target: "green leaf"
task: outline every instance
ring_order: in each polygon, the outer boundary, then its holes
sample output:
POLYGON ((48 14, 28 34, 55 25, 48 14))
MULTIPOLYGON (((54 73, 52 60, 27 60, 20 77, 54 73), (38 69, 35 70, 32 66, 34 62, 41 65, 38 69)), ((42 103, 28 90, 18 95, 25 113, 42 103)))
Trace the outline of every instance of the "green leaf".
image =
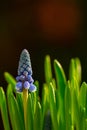
POLYGON ((86 110, 85 114, 86 120, 86 124, 87 122, 87 87, 86 90, 86 108, 85 106, 86 110))
POLYGON ((80 89, 79 98, 79 103, 81 107, 81 108, 85 108, 86 106, 86 97, 87 85, 85 82, 83 82, 80 89))
POLYGON ((32 106, 32 110, 33 118, 35 113, 36 108, 37 98, 36 92, 32 93, 31 94, 31 101, 33 108, 32 106))
POLYGON ((66 126, 66 130, 72 130, 71 127, 72 123, 71 118, 71 94, 70 87, 70 83, 68 81, 68 84, 65 90, 65 116, 66 126))
POLYGON ((16 93, 16 98, 18 105, 18 106, 20 110, 21 116, 24 123, 24 114, 23 101, 23 93, 16 93))
POLYGON ((86 109, 84 108, 80 108, 80 121, 78 125, 79 125, 79 130, 86 130, 86 123, 85 121, 86 117, 85 119, 86 115, 86 109))
POLYGON ((50 109, 52 121, 53 127, 54 130, 57 130, 58 128, 57 114, 56 104, 55 95, 54 89, 52 83, 50 83, 49 90, 50 96, 49 94, 50 98, 50 101, 49 99, 50 105, 50 109))
POLYGON ((62 124, 63 128, 61 129, 65 128, 65 106, 64 102, 65 94, 65 90, 67 83, 65 74, 63 69, 59 62, 56 60, 54 62, 54 67, 56 76, 57 86, 58 86, 57 91, 58 94, 55 95, 57 95, 58 103, 57 104, 59 105, 58 116, 58 120, 60 120, 60 121, 63 125, 62 124))
POLYGON ((76 70, 76 74, 78 83, 80 86, 82 73, 81 70, 81 63, 79 59, 80 58, 75 58, 75 62, 76 70))
POLYGON ((57 84, 58 88, 58 90, 62 99, 64 100, 65 91, 66 83, 66 77, 63 69, 59 62, 56 60, 54 60, 54 66, 56 77, 57 84))
POLYGON ((71 59, 70 63, 69 74, 70 82, 74 76, 75 77, 79 85, 80 85, 81 81, 81 64, 79 59, 77 58, 73 59, 71 59))
POLYGON ((45 59, 45 65, 44 63, 45 73, 45 77, 46 83, 50 83, 52 79, 52 75, 51 64, 50 56, 48 54, 45 59))
POLYGON ((44 121, 44 119, 46 111, 49 109, 49 88, 47 84, 45 84, 43 85, 42 96, 42 124, 44 121))
POLYGON ((52 78, 52 81, 51 81, 55 90, 56 90, 56 82, 54 78, 52 78))
POLYGON ((34 117, 34 130, 42 130, 42 117, 41 119, 42 115, 41 106, 39 102, 37 102, 36 109, 34 117))
POLYGON ((74 87, 77 97, 78 101, 79 99, 79 85, 77 80, 75 76, 71 78, 73 79, 70 81, 71 86, 70 84, 71 88, 71 92, 74 87))
POLYGON ((4 126, 4 130, 10 130, 10 128, 8 116, 7 106, 6 99, 4 91, 2 87, 0 87, 0 108, 3 122, 4 126))
POLYGON ((55 91, 56 104, 56 107, 58 111, 59 109, 59 95, 58 91, 55 91))
POLYGON ((87 130, 87 118, 85 121, 86 129, 84 130, 87 130))
POLYGON ((16 82, 12 75, 7 72, 5 72, 4 75, 6 80, 8 84, 11 84, 13 90, 15 91, 15 88, 16 82))
POLYGON ((37 96, 39 96, 39 81, 35 81, 34 84, 36 85, 37 89, 36 94, 37 92, 37 96))
POLYGON ((75 77, 76 70, 75 65, 75 60, 73 59, 71 59, 70 64, 69 70, 69 74, 70 82, 74 76, 75 77))
POLYGON ((32 109, 33 105, 32 107, 31 95, 30 94, 28 95, 27 106, 26 119, 26 130, 33 130, 33 116, 32 109))
POLYGON ((59 124, 59 129, 61 129, 65 130, 66 126, 65 125, 65 106, 64 102, 65 104, 64 99, 63 101, 59 93, 58 94, 58 89, 57 91, 58 95, 57 93, 59 106, 58 110, 57 117, 59 124), (61 127, 60 128, 60 126, 61 126, 61 127))
POLYGON ((24 125, 23 119, 21 113, 20 114, 20 109, 18 105, 17 101, 14 96, 13 93, 9 93, 9 89, 8 87, 7 94, 7 99, 8 103, 9 113, 11 121, 12 127, 13 130, 25 130, 24 125))
POLYGON ((80 115, 81 113, 80 112, 78 100, 77 93, 74 87, 73 87, 71 91, 72 91, 72 96, 71 94, 72 98, 72 121, 74 122, 72 122, 75 126, 76 124, 76 129, 79 130, 80 130, 80 115))

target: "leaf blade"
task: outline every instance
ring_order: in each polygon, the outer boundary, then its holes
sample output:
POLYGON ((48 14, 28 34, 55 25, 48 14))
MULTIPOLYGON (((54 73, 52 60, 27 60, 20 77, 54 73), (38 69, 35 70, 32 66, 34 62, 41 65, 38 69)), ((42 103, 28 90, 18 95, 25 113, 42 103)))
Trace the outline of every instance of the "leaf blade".
POLYGON ((9 122, 8 115, 7 107, 5 94, 3 89, 0 87, 0 106, 2 118, 4 127, 4 130, 10 130, 10 126, 9 122))
POLYGON ((9 94, 9 89, 8 87, 7 93, 7 97, 9 112, 10 118, 12 126, 12 129, 15 130, 22 130, 26 129, 24 128, 24 124, 23 119, 20 112, 20 107, 19 109, 18 103, 12 92, 10 93, 9 94))
POLYGON ((57 130, 58 128, 58 124, 57 115, 56 102, 54 89, 52 84, 51 82, 49 87, 50 99, 49 98, 50 105, 50 109, 52 121, 53 126, 54 130, 57 130))
POLYGON ((37 102, 36 109, 34 117, 34 130, 42 130, 42 117, 41 119, 42 115, 41 106, 39 102, 37 102))
POLYGON ((6 72, 5 71, 4 76, 8 84, 11 84, 12 86, 13 91, 15 91, 15 88, 16 82, 12 75, 10 73, 6 72))
POLYGON ((31 95, 30 94, 28 95, 27 106, 26 119, 26 130, 33 130, 33 119, 32 106, 31 95))
POLYGON ((52 74, 51 63, 50 56, 48 54, 45 59, 44 67, 45 71, 45 77, 46 83, 50 83, 52 79, 52 74))
POLYGON ((65 92, 66 82, 66 77, 63 69, 60 63, 56 60, 54 60, 54 66, 56 78, 58 89, 59 92, 62 99, 64 99, 65 92))

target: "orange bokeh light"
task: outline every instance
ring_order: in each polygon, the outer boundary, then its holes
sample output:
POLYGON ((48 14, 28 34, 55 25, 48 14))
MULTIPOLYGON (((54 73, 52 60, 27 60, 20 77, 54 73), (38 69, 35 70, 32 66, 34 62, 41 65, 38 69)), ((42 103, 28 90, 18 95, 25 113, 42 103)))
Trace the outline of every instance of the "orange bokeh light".
POLYGON ((33 10, 35 10, 36 20, 35 19, 36 25, 40 31, 45 35, 43 36, 50 37, 66 37, 71 35, 72 36, 76 34, 79 29, 81 22, 81 17, 80 12, 78 8, 75 4, 69 4, 54 2, 46 2, 41 4, 40 4, 36 6, 37 7, 33 10))

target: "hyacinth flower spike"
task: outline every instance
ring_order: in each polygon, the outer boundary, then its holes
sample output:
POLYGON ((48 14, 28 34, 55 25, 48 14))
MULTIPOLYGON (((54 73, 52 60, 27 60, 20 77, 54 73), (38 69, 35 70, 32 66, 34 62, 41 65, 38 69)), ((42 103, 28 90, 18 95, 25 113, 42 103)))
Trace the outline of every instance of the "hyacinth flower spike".
POLYGON ((18 69, 18 76, 16 78, 17 83, 16 84, 16 91, 19 92, 23 92, 23 100, 24 108, 24 112, 25 124, 26 122, 26 110, 28 95, 28 91, 31 92, 32 92, 36 91, 36 87, 33 83, 34 81, 32 77, 32 69, 31 65, 30 56, 27 50, 25 49, 24 49, 21 54, 20 57, 18 69))
POLYGON ((32 92, 36 91, 36 87, 33 83, 34 81, 32 77, 32 69, 31 65, 30 56, 27 50, 25 49, 24 49, 21 54, 20 57, 18 71, 18 76, 16 78, 17 82, 16 86, 16 90, 17 92, 21 92, 24 90, 22 89, 27 89, 31 92, 32 92))

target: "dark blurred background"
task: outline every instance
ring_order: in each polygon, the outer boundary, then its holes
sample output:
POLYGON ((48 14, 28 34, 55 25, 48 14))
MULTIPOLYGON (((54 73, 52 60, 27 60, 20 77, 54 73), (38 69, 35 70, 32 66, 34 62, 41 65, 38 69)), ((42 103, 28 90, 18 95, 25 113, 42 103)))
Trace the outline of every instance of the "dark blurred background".
POLYGON ((33 71, 33 76, 35 80, 39 80, 41 85, 44 81, 44 59, 47 53, 48 54, 50 55, 52 60, 52 65, 55 58, 59 60, 59 61, 62 65, 68 78, 68 74, 70 59, 73 57, 79 57, 81 61, 82 65, 82 70, 83 70, 82 74, 83 80, 87 81, 87 50, 87 1, 85 0, 60 0, 62 1, 54 0, 46 0, 42 1, 38 0, 12 0, 14 1, 6 0, 2 0, 4 1, 0 1, 0 86, 4 86, 4 90, 6 87, 6 83, 4 79, 3 73, 6 71, 10 72, 14 77, 16 77, 19 58, 21 51, 25 48, 29 50, 31 56, 33 71))

